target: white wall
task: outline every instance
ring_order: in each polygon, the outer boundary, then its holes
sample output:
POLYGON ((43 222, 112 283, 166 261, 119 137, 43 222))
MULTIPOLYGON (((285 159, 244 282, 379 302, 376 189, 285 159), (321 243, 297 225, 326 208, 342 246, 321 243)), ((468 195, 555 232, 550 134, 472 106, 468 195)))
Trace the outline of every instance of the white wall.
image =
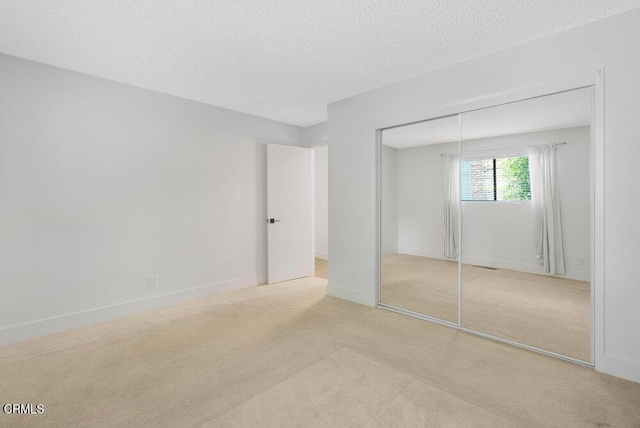
POLYGON ((321 259, 328 260, 328 145, 314 147, 315 192, 315 257, 321 259))
MULTIPOLYGON (((567 275, 563 277, 590 281, 590 222, 590 128, 585 126, 467 141, 463 141, 463 151, 509 148, 556 142, 567 142, 557 148, 558 184, 560 193, 567 275), (585 265, 579 265, 579 259, 584 259, 585 265)), ((458 143, 432 145, 398 150, 398 202, 399 252, 428 257, 443 258, 443 202, 441 153, 456 153, 458 143)), ((535 255, 534 213, 530 202, 476 202, 462 202, 462 250, 463 262, 472 264, 538 273, 543 273, 542 267, 536 263, 535 255)))
MULTIPOLYGON (((557 146, 557 182, 560 194, 565 262, 567 273, 563 277, 586 281, 590 279, 590 127, 576 127, 463 142, 463 151, 524 146, 566 141, 566 145, 557 146), (584 259, 584 266, 579 265, 579 259, 584 259)), ((463 262, 473 264, 538 273, 543 273, 543 268, 535 262, 535 236, 534 227, 535 215, 531 202, 505 202, 497 203, 477 202, 462 202, 462 248, 463 262)))
POLYGON ((386 255, 397 253, 399 244, 398 237, 399 226, 398 215, 398 150, 392 147, 382 145, 381 154, 381 252, 386 255))
POLYGON ((265 142, 300 145, 303 137, 300 128, 11 57, 0 55, 0 283, 3 291, 0 301, 0 343, 15 341, 225 289, 265 283, 266 257, 265 142), (159 288, 149 290, 146 279, 151 275, 159 275, 159 288))
POLYGON ((328 142, 328 122, 323 122, 318 124, 303 128, 303 147, 313 147, 321 145, 326 145, 328 142))
POLYGON ((640 257, 640 229, 632 227, 640 210, 640 195, 629 190, 640 188, 640 170, 636 164, 640 154, 640 128, 636 117, 640 107, 640 18, 640 9, 622 14, 536 41, 481 57, 329 105, 329 132, 331 136, 329 158, 329 249, 332 256, 332 266, 329 276, 328 294, 372 306, 376 304, 376 214, 375 124, 383 120, 407 118, 478 97, 577 75, 595 74, 598 67, 605 66, 604 167, 605 216, 604 231, 604 307, 596 307, 597 318, 603 319, 603 348, 596 353, 596 369, 640 382, 640 329, 634 327, 640 324, 640 289, 634 267, 640 257))
POLYGON ((398 232, 399 252, 405 254, 419 255, 424 257, 443 258, 444 222, 444 213, 443 202, 444 198, 442 178, 443 174, 441 153, 456 153, 458 149, 458 143, 445 143, 411 148, 399 149, 397 158, 398 182, 398 232))

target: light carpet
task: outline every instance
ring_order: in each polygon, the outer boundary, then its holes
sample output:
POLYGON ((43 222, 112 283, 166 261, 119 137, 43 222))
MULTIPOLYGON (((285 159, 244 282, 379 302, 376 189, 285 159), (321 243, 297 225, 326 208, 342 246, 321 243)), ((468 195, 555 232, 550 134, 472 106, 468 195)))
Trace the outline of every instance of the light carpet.
POLYGON ((124 427, 257 426, 640 426, 640 385, 598 373, 593 370, 382 309, 374 309, 325 296, 326 279, 307 278, 284 283, 257 287, 206 298, 15 345, 0 348, 0 396, 3 403, 44 403, 44 415, 0 415, 1 426, 120 426, 124 427))
POLYGON ((326 260, 316 258, 315 261, 315 276, 319 278, 328 279, 328 261, 326 260))
MULTIPOLYGON (((590 315, 590 284, 587 282, 503 269, 489 269, 464 264, 462 268, 462 326, 586 361, 591 360, 590 343, 591 320, 590 315)), ((394 254, 383 258, 381 301, 386 304, 457 323, 458 317, 458 262, 401 254, 394 254)))

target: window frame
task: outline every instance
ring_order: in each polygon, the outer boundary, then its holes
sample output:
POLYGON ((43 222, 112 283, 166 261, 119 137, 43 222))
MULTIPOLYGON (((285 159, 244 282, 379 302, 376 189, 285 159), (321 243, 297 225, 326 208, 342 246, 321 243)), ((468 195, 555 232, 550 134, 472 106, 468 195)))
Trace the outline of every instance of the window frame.
POLYGON ((471 160, 492 160, 493 168, 493 195, 494 199, 463 199, 462 191, 460 194, 460 198, 461 202, 478 202, 501 203, 530 203, 532 199, 506 200, 497 200, 497 159, 506 158, 514 158, 525 157, 529 158, 528 149, 520 147, 516 148, 506 148, 484 150, 474 150, 464 152, 460 159, 460 185, 462 190, 462 163, 471 160))

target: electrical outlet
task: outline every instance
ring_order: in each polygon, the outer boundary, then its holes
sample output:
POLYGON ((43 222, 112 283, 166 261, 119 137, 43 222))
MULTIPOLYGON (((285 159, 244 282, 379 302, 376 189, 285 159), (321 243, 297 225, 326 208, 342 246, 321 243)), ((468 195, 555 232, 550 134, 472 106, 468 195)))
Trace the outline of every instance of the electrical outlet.
POLYGON ((148 288, 157 288, 158 286, 158 277, 157 275, 153 275, 148 278, 148 288))
POLYGON ((585 266, 585 258, 579 258, 577 264, 579 266, 585 266))

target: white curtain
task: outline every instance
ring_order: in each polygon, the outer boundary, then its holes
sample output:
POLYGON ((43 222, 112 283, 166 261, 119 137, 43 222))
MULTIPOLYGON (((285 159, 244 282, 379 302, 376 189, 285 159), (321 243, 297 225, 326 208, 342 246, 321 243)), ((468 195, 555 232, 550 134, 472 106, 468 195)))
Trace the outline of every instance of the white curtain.
POLYGON ((555 144, 531 147, 529 151, 530 177, 532 201, 535 213, 536 258, 539 264, 544 266, 544 271, 553 274, 566 274, 565 266, 559 194, 556 177, 556 161, 555 144))
POLYGON ((454 259, 458 256, 459 236, 459 220, 458 222, 460 201, 459 184, 460 171, 459 166, 459 159, 458 155, 452 154, 442 154, 443 164, 443 184, 444 206, 444 256, 448 258, 454 259))

